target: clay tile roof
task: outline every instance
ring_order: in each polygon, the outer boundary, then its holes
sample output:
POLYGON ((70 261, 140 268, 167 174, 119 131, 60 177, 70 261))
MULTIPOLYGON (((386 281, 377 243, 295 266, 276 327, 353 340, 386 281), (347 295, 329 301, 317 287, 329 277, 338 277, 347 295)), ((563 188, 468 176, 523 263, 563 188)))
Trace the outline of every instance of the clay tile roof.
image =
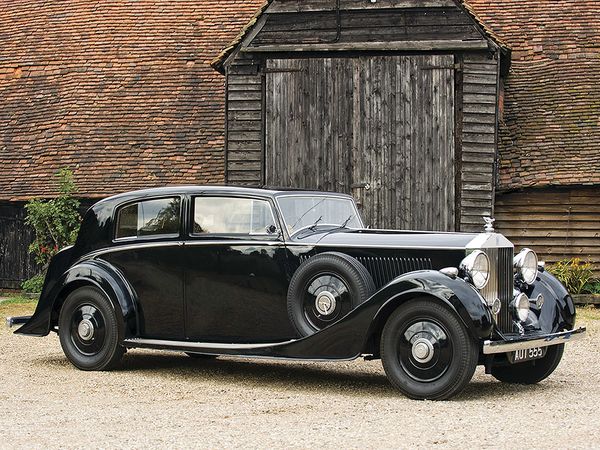
POLYGON ((74 169, 80 196, 100 197, 122 191, 165 184, 224 182, 223 132, 224 128, 224 78, 210 66, 210 62, 239 32, 261 5, 262 1, 236 0, 204 0, 180 2, 148 0, 122 2, 18 0, 7 0, 0 9, 0 199, 19 199, 54 194, 49 180, 60 167, 74 169))
POLYGON ((479 17, 512 48, 512 69, 506 81, 504 117, 500 131, 500 189, 509 189, 555 185, 600 184, 600 2, 596 0, 531 0, 525 1, 503 0, 468 0, 479 17))

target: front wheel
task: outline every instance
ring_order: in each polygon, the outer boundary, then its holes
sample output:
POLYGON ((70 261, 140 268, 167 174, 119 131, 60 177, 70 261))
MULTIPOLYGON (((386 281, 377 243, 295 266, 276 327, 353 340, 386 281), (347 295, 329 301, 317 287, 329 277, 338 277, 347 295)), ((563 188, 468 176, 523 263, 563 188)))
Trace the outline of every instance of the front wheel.
POLYGON ((443 400, 458 394, 472 378, 478 361, 478 346, 454 311, 437 301, 430 299, 416 299, 401 306, 391 314, 383 330, 380 346, 381 359, 387 376, 391 383, 408 397, 415 399, 443 400))
POLYGON ((93 371, 109 370, 115 367, 125 352, 124 348, 120 344, 119 328, 115 311, 111 302, 102 291, 94 287, 82 287, 72 292, 67 298, 61 309, 59 319, 59 337, 62 348, 66 356, 73 365, 82 370, 93 371))
POLYGON ((548 347, 546 354, 543 358, 520 363, 512 365, 492 367, 492 375, 498 380, 506 383, 527 384, 534 384, 543 380, 552 374, 560 362, 562 358, 564 350, 564 344, 563 344, 548 347))

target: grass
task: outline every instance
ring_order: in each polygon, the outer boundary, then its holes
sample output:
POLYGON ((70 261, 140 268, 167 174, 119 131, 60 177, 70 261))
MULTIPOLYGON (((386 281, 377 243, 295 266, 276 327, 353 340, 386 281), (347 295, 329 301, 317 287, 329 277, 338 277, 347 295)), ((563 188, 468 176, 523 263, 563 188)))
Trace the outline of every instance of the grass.
POLYGON ((3 325, 4 318, 14 316, 31 315, 35 309, 38 300, 30 298, 18 296, 10 296, 0 301, 0 325, 3 325))

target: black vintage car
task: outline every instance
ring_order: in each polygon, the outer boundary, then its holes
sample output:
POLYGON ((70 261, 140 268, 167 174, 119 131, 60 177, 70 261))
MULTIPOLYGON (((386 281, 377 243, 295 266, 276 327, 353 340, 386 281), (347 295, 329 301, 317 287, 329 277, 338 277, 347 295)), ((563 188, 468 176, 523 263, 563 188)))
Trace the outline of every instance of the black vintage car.
POLYGON ((470 380, 478 363, 501 382, 536 383, 552 374, 562 358, 564 343, 583 336, 585 328, 575 329, 575 308, 571 297, 564 287, 540 265, 534 252, 525 248, 515 256, 513 246, 504 236, 494 233, 490 221, 485 232, 478 234, 378 230, 366 229, 351 196, 319 192, 253 189, 230 187, 174 187, 121 194, 97 203, 85 215, 76 244, 59 252, 51 262, 36 312, 16 333, 41 337, 57 331, 66 357, 82 370, 106 370, 114 367, 128 347, 178 350, 199 358, 221 355, 316 360, 380 359, 391 383, 409 397, 421 399, 445 399, 459 393, 470 380))

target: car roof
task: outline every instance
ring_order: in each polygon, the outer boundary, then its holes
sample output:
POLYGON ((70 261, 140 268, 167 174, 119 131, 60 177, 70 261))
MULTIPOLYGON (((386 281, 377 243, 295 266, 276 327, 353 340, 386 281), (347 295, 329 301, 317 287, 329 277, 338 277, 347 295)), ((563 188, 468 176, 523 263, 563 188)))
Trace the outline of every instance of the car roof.
POLYGON ((110 203, 117 204, 144 198, 174 195, 199 195, 205 193, 219 193, 231 195, 238 194, 253 195, 265 197, 276 197, 282 195, 329 195, 344 196, 350 198, 352 197, 346 194, 320 191, 287 188, 265 187, 261 188, 257 188, 228 185, 217 185, 201 186, 188 185, 184 186, 172 186, 140 190, 123 193, 107 198, 97 203, 102 204, 110 203))

